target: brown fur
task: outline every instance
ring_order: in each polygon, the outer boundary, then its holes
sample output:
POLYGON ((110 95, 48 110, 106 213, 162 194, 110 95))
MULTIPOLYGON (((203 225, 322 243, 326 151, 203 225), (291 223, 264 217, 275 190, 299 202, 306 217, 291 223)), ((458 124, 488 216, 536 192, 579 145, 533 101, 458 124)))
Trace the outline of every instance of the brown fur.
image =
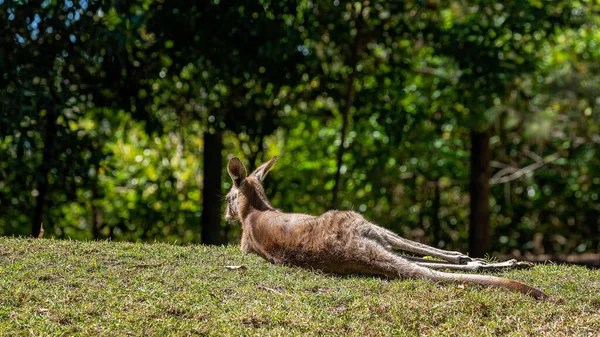
MULTIPOLYGON (((392 232, 369 222, 360 214, 350 211, 329 211, 319 216, 282 212, 274 208, 266 197, 261 184, 269 170, 275 163, 277 157, 273 158, 260 166, 248 176, 246 169, 238 158, 232 158, 228 165, 228 171, 233 181, 233 186, 227 197, 226 220, 240 220, 242 225, 241 249, 245 252, 254 252, 274 264, 299 266, 341 274, 360 273, 395 278, 423 278, 439 282, 466 283, 495 287, 503 287, 541 299, 549 297, 538 289, 516 281, 492 276, 471 274, 461 274, 442 272, 428 268, 426 262, 417 263, 394 253, 392 249, 400 249, 422 254, 435 256, 454 263, 470 263, 475 261, 462 253, 445 251, 404 239, 392 232)), ((442 267, 451 266, 446 264, 438 264, 442 267)))

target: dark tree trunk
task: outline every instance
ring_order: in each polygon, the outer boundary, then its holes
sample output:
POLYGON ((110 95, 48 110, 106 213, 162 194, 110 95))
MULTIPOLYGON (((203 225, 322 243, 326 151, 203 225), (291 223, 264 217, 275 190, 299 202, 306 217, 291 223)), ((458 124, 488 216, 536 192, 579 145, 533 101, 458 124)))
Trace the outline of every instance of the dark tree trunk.
POLYGON ((97 205, 98 200, 95 199, 91 201, 92 217, 92 229, 93 239, 96 240, 100 240, 101 238, 102 221, 102 217, 97 205))
POLYGON ((338 199, 341 176, 341 169, 343 165, 343 155, 345 151, 345 145, 346 137, 350 116, 350 112, 355 95, 355 86, 354 82, 357 75, 357 68, 362 48, 362 36, 363 14, 364 7, 362 8, 355 22, 356 22, 356 35, 354 41, 354 45, 351 58, 351 65, 352 71, 348 77, 347 88, 345 98, 345 104, 342 113, 342 119, 341 140, 336 157, 337 167, 334 179, 334 185, 332 191, 332 197, 331 208, 335 210, 338 206, 338 199))
POLYGON ((38 172, 37 195, 35 201, 35 205, 31 228, 31 236, 35 238, 39 237, 45 212, 45 202, 49 187, 48 178, 49 173, 52 166, 53 149, 55 144, 57 112, 54 105, 50 104, 47 109, 45 128, 43 137, 44 143, 42 162, 39 167, 38 172))
POLYGON ((586 224, 589 224, 589 234, 588 238, 590 238, 592 244, 590 248, 593 250, 600 251, 600 217, 597 211, 588 208, 584 212, 584 220, 586 224))
POLYGON ((221 221, 221 198, 222 164, 222 151, 223 147, 222 140, 222 133, 218 132, 212 133, 204 132, 204 157, 203 161, 204 167, 203 193, 202 194, 203 206, 201 220, 201 242, 205 244, 218 245, 225 243, 221 221))
MULTIPOLYGON (((98 190, 98 182, 95 178, 92 182, 92 191, 91 210, 92 232, 94 240, 101 240, 101 232, 103 223, 101 210, 99 209, 98 204, 100 201, 98 190)), ((96 166, 96 172, 98 171, 96 166)))
POLYGON ((432 224, 433 240, 433 244, 436 248, 438 246, 440 239, 440 233, 441 225, 439 212, 441 207, 441 195, 439 177, 434 182, 434 198, 432 204, 432 224))
POLYGON ((470 195, 470 217, 469 240, 469 252, 471 257, 482 257, 489 251, 490 245, 489 200, 490 157, 489 138, 489 130, 481 131, 471 131, 471 141, 472 145, 471 152, 470 195))
POLYGON ((48 175, 52 166, 52 156, 54 148, 54 144, 56 137, 56 119, 58 118, 55 107, 52 105, 47 108, 46 119, 46 123, 44 131, 44 149, 42 153, 42 162, 39 167, 38 172, 37 195, 35 199, 35 208, 31 225, 31 236, 35 238, 39 237, 42 227, 42 223, 46 209, 46 196, 48 193, 48 175))

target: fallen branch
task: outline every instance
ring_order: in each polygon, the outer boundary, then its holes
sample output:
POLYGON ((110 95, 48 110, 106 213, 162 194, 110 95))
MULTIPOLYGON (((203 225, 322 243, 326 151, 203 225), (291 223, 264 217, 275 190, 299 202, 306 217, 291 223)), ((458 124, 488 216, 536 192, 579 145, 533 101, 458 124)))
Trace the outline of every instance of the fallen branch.
MULTIPOLYGON (((489 180, 490 185, 500 184, 509 182, 518 179, 523 176, 545 165, 554 161, 560 157, 559 153, 557 152, 544 158, 532 164, 520 169, 516 169, 512 173, 505 175, 499 175, 497 174, 489 180)), ((499 173, 503 171, 513 171, 511 168, 511 170, 503 169, 499 173)))
POLYGON ((491 182, 502 177, 508 176, 509 174, 513 174, 519 170, 519 169, 512 166, 505 165, 507 166, 504 167, 495 174, 490 180, 490 182, 491 182))
POLYGON ((456 73, 457 74, 450 74, 448 73, 444 70, 425 66, 420 68, 414 69, 414 72, 427 75, 431 75, 439 77, 450 81, 454 83, 458 82, 458 81, 462 75, 461 71, 456 73))

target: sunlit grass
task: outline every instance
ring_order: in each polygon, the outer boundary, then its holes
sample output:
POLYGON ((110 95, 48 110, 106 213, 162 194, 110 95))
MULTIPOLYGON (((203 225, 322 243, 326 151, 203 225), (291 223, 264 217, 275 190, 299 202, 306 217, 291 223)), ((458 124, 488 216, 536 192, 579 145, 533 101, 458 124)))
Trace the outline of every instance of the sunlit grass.
POLYGON ((600 330, 600 271, 573 266, 540 265, 528 270, 507 271, 499 274, 539 287, 556 298, 555 302, 538 301, 526 296, 501 290, 468 286, 460 287, 413 280, 389 280, 360 276, 342 277, 294 268, 273 266, 255 255, 242 255, 237 246, 218 247, 102 242, 86 242, 0 238, 0 335, 35 336, 79 335, 94 336, 252 335, 257 336, 284 335, 288 336, 307 335, 342 336, 414 335, 535 336, 563 336, 594 335, 600 330), (230 269, 225 266, 245 266, 230 269))

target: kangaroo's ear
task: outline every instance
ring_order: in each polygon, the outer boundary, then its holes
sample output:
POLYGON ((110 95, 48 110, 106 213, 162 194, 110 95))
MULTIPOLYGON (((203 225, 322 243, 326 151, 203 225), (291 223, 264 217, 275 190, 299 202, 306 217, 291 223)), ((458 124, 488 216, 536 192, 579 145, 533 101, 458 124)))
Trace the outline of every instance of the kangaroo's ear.
POLYGON ((232 179, 235 187, 239 187, 243 183, 247 176, 247 171, 245 167, 241 161, 236 157, 234 157, 229 160, 227 169, 228 173, 232 179))
POLYGON ((264 180, 269 170, 270 170, 277 160, 277 156, 274 156, 268 161, 262 164, 256 169, 252 172, 251 176, 253 176, 259 180, 261 182, 264 180))

